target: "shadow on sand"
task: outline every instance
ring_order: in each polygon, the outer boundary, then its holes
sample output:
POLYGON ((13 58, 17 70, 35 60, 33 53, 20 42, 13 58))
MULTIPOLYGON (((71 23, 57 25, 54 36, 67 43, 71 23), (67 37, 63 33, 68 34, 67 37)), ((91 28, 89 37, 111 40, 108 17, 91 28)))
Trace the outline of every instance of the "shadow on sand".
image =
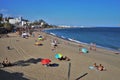
MULTIPOLYGON (((31 58, 27 60, 20 60, 16 62, 12 63, 12 66, 29 66, 31 64, 36 64, 40 62, 42 62, 40 61, 44 58, 40 58, 34 59, 35 58, 31 58)), ((51 63, 50 62, 49 67, 58 67, 60 65, 56 63, 51 63)))
POLYGON ((88 74, 89 73, 86 73, 82 75, 76 79, 74 80, 79 80, 88 74))
POLYGON ((31 64, 38 64, 36 63, 41 62, 42 58, 34 59, 35 58, 31 58, 27 60, 21 60, 13 63, 14 66, 29 66, 31 64))
POLYGON ((60 65, 56 63, 53 63, 48 66, 53 67, 58 67, 60 65))
POLYGON ((0 79, 5 80, 31 80, 29 79, 28 79, 24 77, 23 78, 24 74, 22 73, 17 73, 19 72, 12 73, 2 70, 0 70, 0 79))

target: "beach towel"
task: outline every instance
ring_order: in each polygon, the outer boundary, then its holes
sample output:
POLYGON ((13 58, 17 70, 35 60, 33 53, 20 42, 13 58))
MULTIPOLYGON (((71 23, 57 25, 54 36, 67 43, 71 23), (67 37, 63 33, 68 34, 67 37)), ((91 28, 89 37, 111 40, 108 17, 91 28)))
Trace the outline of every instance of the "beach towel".
POLYGON ((92 70, 96 68, 93 66, 89 66, 89 70, 90 69, 92 70))
POLYGON ((88 68, 91 70, 99 71, 93 66, 89 66, 88 68))

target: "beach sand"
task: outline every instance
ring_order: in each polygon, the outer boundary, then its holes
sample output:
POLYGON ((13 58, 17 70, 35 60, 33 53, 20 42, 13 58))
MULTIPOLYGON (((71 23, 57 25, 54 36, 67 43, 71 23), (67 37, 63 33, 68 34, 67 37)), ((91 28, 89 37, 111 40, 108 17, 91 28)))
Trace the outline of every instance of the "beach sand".
POLYGON ((14 33, 10 33, 8 38, 0 38, 0 62, 1 62, 7 57, 12 63, 16 64, 16 65, 9 67, 0 68, 0 80, 120 80, 120 54, 113 54, 115 53, 114 51, 106 50, 98 47, 96 51, 89 50, 89 53, 85 54, 79 54, 79 45, 81 45, 82 47, 89 48, 89 46, 84 44, 80 44, 64 40, 51 35, 49 35, 43 32, 38 33, 46 37, 46 40, 40 42, 44 45, 40 46, 35 46, 35 41, 37 37, 37 34, 35 38, 31 37, 27 38, 29 39, 22 38, 17 35, 14 33), (89 69, 89 66, 93 65, 94 63, 101 64, 106 68, 106 71, 102 71, 94 70, 89 69), (41 64, 40 60, 45 58, 47 58, 51 60, 51 63, 56 65, 57 66, 46 67, 41 64), (67 56, 72 60, 68 61, 61 61, 57 60, 54 56, 56 53, 60 53, 64 56, 67 56), (59 43, 57 49, 56 47, 55 51, 52 51, 51 42, 52 39, 57 39, 59 43), (70 75, 69 79, 68 78, 69 64, 71 63, 70 71, 70 75), (7 50, 6 46, 10 46, 11 50, 7 50))

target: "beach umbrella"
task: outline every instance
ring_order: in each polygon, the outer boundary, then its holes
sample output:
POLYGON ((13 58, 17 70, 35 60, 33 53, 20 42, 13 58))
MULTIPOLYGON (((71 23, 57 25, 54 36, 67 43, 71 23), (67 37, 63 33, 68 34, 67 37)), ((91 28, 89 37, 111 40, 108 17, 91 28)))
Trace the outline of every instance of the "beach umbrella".
POLYGON ((58 53, 56 54, 55 55, 56 60, 57 59, 62 57, 63 55, 59 53, 58 53))
POLYGON ((42 61, 41 59, 41 64, 45 65, 50 63, 52 61, 49 59, 43 59, 42 61))
POLYGON ((88 49, 84 48, 83 48, 80 50, 84 53, 88 53, 88 49))

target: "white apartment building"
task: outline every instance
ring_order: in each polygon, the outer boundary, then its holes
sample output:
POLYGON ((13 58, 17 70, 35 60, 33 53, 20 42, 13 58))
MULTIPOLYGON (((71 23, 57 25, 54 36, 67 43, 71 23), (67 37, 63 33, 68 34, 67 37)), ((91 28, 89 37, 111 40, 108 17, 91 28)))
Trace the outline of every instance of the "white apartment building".
POLYGON ((9 23, 12 24, 20 23, 22 21, 22 17, 17 18, 9 19, 9 23))

